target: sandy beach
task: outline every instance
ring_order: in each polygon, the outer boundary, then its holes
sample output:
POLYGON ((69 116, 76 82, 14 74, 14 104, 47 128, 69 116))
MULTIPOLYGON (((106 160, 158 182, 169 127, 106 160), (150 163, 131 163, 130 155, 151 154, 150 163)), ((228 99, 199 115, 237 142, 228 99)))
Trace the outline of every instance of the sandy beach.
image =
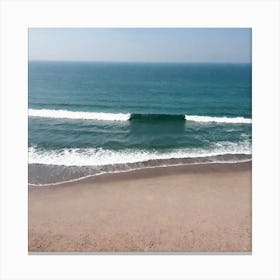
POLYGON ((151 168, 121 173, 102 175, 75 182, 53 186, 35 187, 29 185, 29 242, 28 246, 29 252, 182 252, 251 252, 251 161, 241 163, 230 163, 200 164, 169 167, 151 168))

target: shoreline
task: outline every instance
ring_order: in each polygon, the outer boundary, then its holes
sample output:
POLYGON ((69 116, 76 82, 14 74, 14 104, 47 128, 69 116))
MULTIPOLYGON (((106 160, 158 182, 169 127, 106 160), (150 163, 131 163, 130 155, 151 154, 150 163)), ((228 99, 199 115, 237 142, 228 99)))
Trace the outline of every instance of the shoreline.
MULTIPOLYGON (((100 171, 100 173, 92 174, 88 174, 80 175, 79 177, 63 181, 54 182, 48 183, 28 183, 29 186, 40 187, 54 186, 58 186, 63 184, 67 184, 79 182, 84 180, 88 180, 96 177, 122 173, 152 169, 153 170, 164 168, 173 168, 180 169, 184 166, 191 166, 215 164, 237 164, 251 162, 252 160, 251 155, 244 155, 240 154, 245 158, 237 160, 229 160, 203 161, 212 157, 198 157, 199 161, 193 161, 192 162, 193 158, 182 158, 176 159, 162 160, 157 166, 152 164, 157 160, 151 160, 144 162, 139 162, 123 164, 115 164, 111 166, 117 166, 131 165, 126 169, 120 169, 114 170, 100 171), (151 165, 140 165, 143 164, 148 164, 152 163, 151 165)), ((87 168, 90 170, 94 170, 95 166, 61 166, 57 165, 35 164, 29 164, 34 167, 46 168, 50 167, 55 168, 62 168, 66 170, 68 169, 81 170, 87 168)))
POLYGON ((200 164, 139 170, 110 174, 52 187, 28 187, 29 203, 29 241, 28 246, 29 252, 118 252, 182 252, 251 252, 251 162, 225 164, 200 164))

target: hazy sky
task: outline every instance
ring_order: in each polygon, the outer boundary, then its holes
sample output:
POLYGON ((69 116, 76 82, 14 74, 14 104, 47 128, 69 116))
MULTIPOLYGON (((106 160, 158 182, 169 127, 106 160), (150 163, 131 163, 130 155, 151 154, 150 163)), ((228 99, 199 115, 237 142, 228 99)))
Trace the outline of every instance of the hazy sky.
POLYGON ((145 62, 251 62, 251 29, 245 28, 135 28, 31 28, 29 31, 29 60, 52 60, 75 61, 102 61, 145 62))

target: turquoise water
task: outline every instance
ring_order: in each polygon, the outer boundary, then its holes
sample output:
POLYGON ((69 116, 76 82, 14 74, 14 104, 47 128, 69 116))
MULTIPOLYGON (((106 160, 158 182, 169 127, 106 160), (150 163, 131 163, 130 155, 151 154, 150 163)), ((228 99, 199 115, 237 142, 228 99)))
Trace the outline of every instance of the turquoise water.
POLYGON ((103 172, 115 171, 152 165, 172 164, 172 159, 179 163, 177 159, 197 161, 204 157, 207 161, 224 160, 238 160, 251 155, 251 64, 209 64, 120 63, 50 62, 29 62, 29 160, 30 168, 29 181, 33 184, 52 183, 103 172))

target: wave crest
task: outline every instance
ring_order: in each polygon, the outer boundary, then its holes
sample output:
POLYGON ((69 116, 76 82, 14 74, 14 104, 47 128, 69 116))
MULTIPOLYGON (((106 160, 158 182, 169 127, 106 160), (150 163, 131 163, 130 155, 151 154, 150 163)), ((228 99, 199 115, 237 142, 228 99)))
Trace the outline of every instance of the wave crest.
POLYGON ((237 123, 249 124, 252 122, 251 119, 242 117, 223 117, 201 116, 195 115, 173 114, 149 114, 127 113, 115 113, 93 112, 83 112, 63 110, 36 109, 35 109, 29 109, 29 116, 32 117, 50 118, 69 119, 95 120, 106 121, 130 121, 139 120, 143 121, 156 120, 183 120, 197 122, 204 122, 227 123, 232 123, 239 124, 237 123))
POLYGON ((49 118, 70 119, 94 120, 115 121, 125 121, 129 120, 130 116, 130 114, 118 113, 114 113, 92 112, 79 112, 63 110, 59 110, 39 109, 29 109, 29 116, 34 117, 49 118))
POLYGON ((189 115, 185 115, 185 119, 188 121, 201 122, 207 122, 226 123, 242 123, 249 124, 252 122, 251 119, 242 117, 235 117, 231 118, 227 117, 217 117, 203 116, 189 115))
POLYGON ((181 114, 140 114, 132 113, 130 116, 129 120, 131 121, 136 120, 144 121, 155 120, 162 120, 166 121, 169 120, 176 121, 181 120, 185 121, 185 115, 183 114, 179 115, 181 114))

